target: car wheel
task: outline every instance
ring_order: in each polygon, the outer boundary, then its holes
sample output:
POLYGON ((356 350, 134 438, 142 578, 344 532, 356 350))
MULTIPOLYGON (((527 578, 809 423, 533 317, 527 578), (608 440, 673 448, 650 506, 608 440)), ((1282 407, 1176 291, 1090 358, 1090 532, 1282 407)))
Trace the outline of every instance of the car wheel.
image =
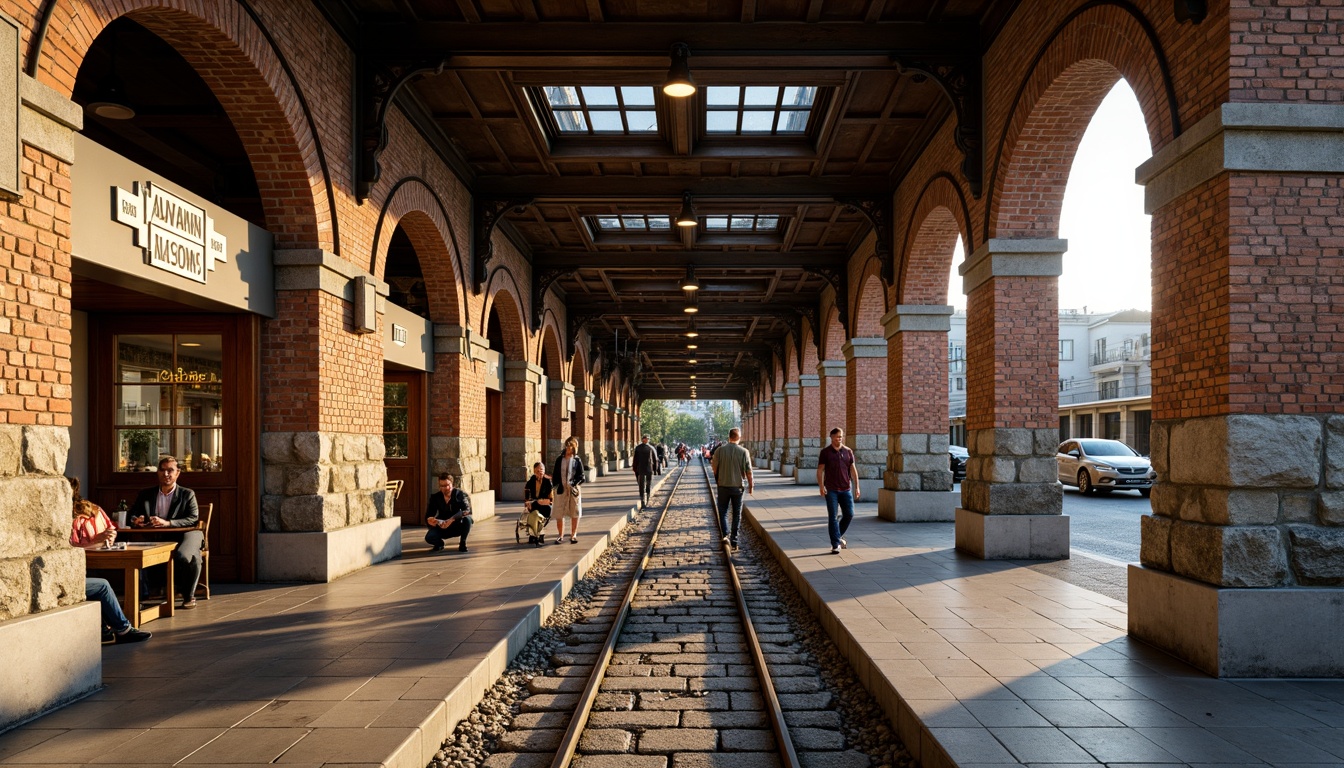
POLYGON ((1092 494, 1095 490, 1091 481, 1090 476, 1086 469, 1078 471, 1077 483, 1080 494, 1087 495, 1092 494))
POLYGON ((1151 488, 1144 488, 1139 490, 1141 496, 1145 498, 1149 498, 1151 494, 1151 488))

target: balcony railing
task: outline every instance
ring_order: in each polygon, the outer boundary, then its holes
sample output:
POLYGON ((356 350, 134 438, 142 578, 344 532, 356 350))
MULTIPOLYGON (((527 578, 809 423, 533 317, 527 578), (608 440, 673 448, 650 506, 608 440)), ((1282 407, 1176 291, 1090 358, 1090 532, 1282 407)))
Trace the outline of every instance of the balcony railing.
POLYGON ((1059 405, 1071 405, 1115 399, 1151 396, 1151 384, 1144 385, 1114 388, 1103 392, 1098 388, 1076 390, 1067 390, 1060 393, 1059 405))
POLYGON ((1137 346, 1129 350, 1123 349, 1108 350, 1104 353, 1093 353, 1090 358, 1090 365, 1093 367, 1121 362, 1127 362, 1140 363, 1150 358, 1150 347, 1144 346, 1137 346))

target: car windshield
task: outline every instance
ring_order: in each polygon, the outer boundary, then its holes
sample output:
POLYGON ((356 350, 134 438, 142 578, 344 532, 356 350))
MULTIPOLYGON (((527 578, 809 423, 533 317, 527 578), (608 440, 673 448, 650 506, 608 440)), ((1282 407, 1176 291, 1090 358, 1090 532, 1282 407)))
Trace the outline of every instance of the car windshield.
POLYGON ((1109 440, 1081 440, 1080 444, 1085 454, 1089 456, 1113 456, 1134 457, 1139 455, 1122 442, 1109 440))

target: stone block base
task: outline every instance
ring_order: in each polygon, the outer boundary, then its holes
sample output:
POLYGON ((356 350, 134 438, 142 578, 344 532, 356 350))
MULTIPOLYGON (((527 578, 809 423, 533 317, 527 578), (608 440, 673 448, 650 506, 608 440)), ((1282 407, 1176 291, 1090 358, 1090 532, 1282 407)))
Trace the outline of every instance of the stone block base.
MULTIPOLYGON (((501 499, 507 501, 522 501, 524 497, 524 491, 526 486, 526 482, 513 482, 507 481, 501 483, 501 499)), ((473 516, 475 514, 473 508, 473 516)))
POLYGON ((6 663, 0 664, 0 731, 75 700, 95 690, 101 685, 102 653, 100 649, 101 622, 100 607, 97 602, 83 602, 78 604, 0 622, 0 647, 5 650, 6 663))
POLYGON ((795 467, 794 477, 796 484, 807 486, 816 487, 816 472, 815 467, 810 469, 801 467, 795 467))
POLYGON ((895 522, 954 522, 956 510, 960 503, 960 493, 951 491, 895 491, 885 488, 878 490, 878 518, 895 522))
POLYGON ((607 473, 609 474, 617 472, 619 469, 619 463, 616 459, 611 459, 606 462, 607 473))
POLYGON ((884 487, 882 478, 874 478, 860 477, 859 484, 860 496, 855 502, 865 504, 878 502, 880 493, 884 487))
POLYGON ((1211 675, 1223 677, 1344 677, 1344 592, 1344 588, 1221 588, 1139 565, 1128 566, 1129 635, 1163 649, 1211 675))
POLYGON ((493 518, 496 514, 496 501, 492 489, 480 492, 469 494, 472 506, 472 514, 474 522, 478 523, 493 518))
POLYGON ((780 471, 779 469, 781 475, 787 478, 795 477, 796 468, 795 465, 790 463, 791 464, 781 464, 780 471))
POLYGON ((1067 559, 1070 555, 1069 516, 1064 515, 986 515, 959 507, 955 511, 955 545, 957 549, 984 559, 1067 559))
POLYGON ((401 555, 401 517, 391 517, 331 531, 303 532, 260 533, 258 537, 258 578, 262 581, 328 582, 360 569, 401 555))

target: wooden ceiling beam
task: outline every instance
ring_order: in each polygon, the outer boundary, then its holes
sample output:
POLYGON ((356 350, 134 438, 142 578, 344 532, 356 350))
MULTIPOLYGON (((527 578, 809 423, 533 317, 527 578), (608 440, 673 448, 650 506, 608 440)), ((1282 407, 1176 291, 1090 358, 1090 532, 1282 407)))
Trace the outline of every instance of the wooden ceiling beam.
POLYGON ((801 269, 825 267, 843 267, 849 259, 847 252, 837 250, 821 252, 779 253, 765 252, 748 254, 716 251, 678 251, 674 252, 642 251, 611 253, 537 252, 533 254, 532 261, 535 269, 597 269, 605 271, 630 271, 667 270, 684 271, 686 266, 693 264, 702 269, 801 269))
MULTIPOLYGON (((653 303, 615 302, 572 302, 567 302, 568 311, 572 314, 599 317, 661 318, 687 317, 680 302, 653 303)), ((753 319, 753 325, 759 316, 773 317, 786 313, 794 313, 816 306, 816 297, 809 297, 804 301, 743 302, 739 301, 721 302, 700 302, 697 317, 740 317, 753 319)))
MULTIPOLYGON (((415 58, 423 55, 450 56, 458 60, 484 56, 517 60, 562 55, 578 62, 585 58, 602 67, 617 61, 639 61, 643 68, 666 70, 672 45, 685 42, 691 49, 690 65, 693 71, 712 65, 716 58, 756 57, 776 61, 797 57, 833 57, 851 59, 857 55, 937 57, 970 49, 980 41, 979 25, 973 22, 826 22, 751 24, 732 22, 549 22, 529 25, 505 22, 423 22, 415 23, 372 23, 364 25, 364 51, 415 58)), ((474 11, 474 3, 463 0, 459 4, 474 11)))
POLYGON ((525 197, 536 202, 609 203, 615 200, 659 200, 665 202, 669 210, 677 210, 684 191, 690 191, 698 204, 710 199, 748 199, 761 203, 779 202, 793 204, 806 202, 833 203, 837 197, 874 197, 890 194, 890 180, 884 177, 817 177, 805 176, 726 178, 700 177, 635 177, 631 176, 567 177, 527 175, 513 176, 492 176, 477 177, 474 193, 484 197, 512 198, 525 197))

